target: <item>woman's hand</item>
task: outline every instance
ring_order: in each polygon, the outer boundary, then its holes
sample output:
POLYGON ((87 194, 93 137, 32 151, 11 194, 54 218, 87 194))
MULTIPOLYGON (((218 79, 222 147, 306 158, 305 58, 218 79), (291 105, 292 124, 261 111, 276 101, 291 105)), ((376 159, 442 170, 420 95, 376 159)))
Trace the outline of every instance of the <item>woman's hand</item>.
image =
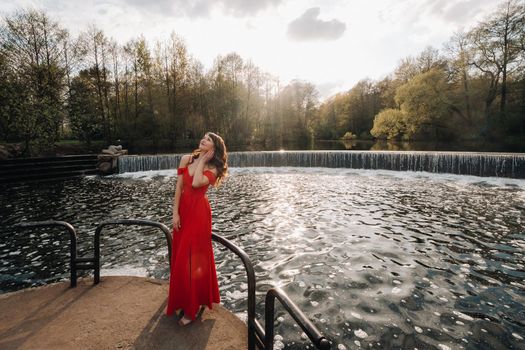
POLYGON ((180 223, 180 217, 178 213, 174 213, 173 216, 173 226, 174 230, 178 232, 179 231, 181 226, 180 223))
POLYGON ((214 151, 212 150, 210 150, 206 152, 202 157, 202 159, 204 163, 208 163, 213 157, 214 155, 214 151))

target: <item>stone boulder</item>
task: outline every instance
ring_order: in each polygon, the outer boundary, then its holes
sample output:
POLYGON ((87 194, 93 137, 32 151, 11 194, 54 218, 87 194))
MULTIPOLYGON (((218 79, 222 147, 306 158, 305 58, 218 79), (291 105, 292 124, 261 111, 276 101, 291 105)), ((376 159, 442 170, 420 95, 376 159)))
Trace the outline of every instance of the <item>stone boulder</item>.
POLYGON ((112 174, 118 171, 118 157, 128 154, 128 150, 122 149, 121 145, 111 145, 106 149, 102 150, 101 154, 98 155, 98 168, 101 174, 105 175, 112 174))

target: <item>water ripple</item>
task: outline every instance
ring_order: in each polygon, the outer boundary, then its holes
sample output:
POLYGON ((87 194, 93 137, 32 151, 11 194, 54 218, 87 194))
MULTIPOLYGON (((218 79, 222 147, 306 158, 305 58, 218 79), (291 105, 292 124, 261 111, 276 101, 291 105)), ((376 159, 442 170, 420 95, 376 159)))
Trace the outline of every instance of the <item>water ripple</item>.
MULTIPOLYGON (((213 212, 213 229, 243 248, 253 261, 257 278, 258 316, 264 315, 263 296, 272 285, 283 288, 320 330, 334 341, 334 348, 392 348, 475 349, 524 348, 525 320, 525 181, 463 176, 343 169, 253 168, 234 169, 224 186, 210 191, 209 197, 213 212)), ((158 171, 103 178, 89 178, 3 189, 1 205, 0 281, 3 292, 68 278, 67 235, 54 228, 19 232, 13 231, 12 224, 25 220, 66 220, 78 229, 80 255, 91 255, 93 233, 97 224, 108 218, 144 218, 170 224, 175 171, 158 171)), ((158 278, 168 278, 167 250, 162 234, 152 228, 114 227, 104 230, 102 241, 103 274, 118 273, 148 274, 158 278)), ((247 283, 242 263, 231 253, 216 245, 215 250, 222 301, 226 307, 245 318, 247 283)), ((277 306, 276 331, 287 349, 304 349, 307 345, 306 337, 282 309, 277 306)))

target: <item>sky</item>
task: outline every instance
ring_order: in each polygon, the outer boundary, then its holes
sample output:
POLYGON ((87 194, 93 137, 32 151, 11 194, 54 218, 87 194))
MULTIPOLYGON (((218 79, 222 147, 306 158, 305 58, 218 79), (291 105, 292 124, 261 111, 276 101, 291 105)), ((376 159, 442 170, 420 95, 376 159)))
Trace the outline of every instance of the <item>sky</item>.
POLYGON ((381 79, 393 71, 403 57, 416 56, 429 45, 440 50, 456 31, 469 29, 492 12, 500 4, 501 0, 81 0, 19 0, 0 2, 0 15, 5 16, 20 8, 33 8, 46 11, 48 15, 59 22, 74 35, 86 30, 92 24, 103 30, 105 34, 122 44, 142 34, 152 46, 155 41, 165 41, 173 31, 185 40, 189 53, 209 69, 218 55, 236 52, 245 60, 250 60, 264 71, 278 77, 283 85, 294 79, 306 80, 316 85, 322 99, 333 94, 347 90, 364 78, 381 79))

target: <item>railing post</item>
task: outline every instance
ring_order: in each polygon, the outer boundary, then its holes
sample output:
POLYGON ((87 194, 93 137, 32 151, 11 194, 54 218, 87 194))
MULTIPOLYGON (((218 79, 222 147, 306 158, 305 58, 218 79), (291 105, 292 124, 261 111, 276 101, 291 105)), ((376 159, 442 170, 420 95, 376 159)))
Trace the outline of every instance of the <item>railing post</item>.
MULTIPOLYGON (((247 274, 248 286, 248 350, 255 350, 256 346, 269 350, 273 350, 274 330, 274 318, 275 304, 274 299, 278 298, 280 302, 306 333, 317 348, 323 350, 330 349, 330 343, 317 329, 288 297, 285 292, 278 288, 271 288, 266 295, 265 320, 265 327, 264 331, 255 316, 255 296, 256 282, 253 266, 247 254, 240 248, 223 237, 213 234, 211 239, 221 244, 237 255, 243 263, 247 274)), ((75 287, 77 283, 77 269, 94 269, 94 284, 98 284, 100 280, 100 235, 103 228, 109 225, 128 225, 151 226, 159 228, 164 232, 167 241, 169 258, 171 268, 172 244, 172 234, 166 225, 151 220, 122 219, 104 221, 97 226, 94 237, 94 258, 77 258, 77 235, 73 226, 67 222, 59 221, 26 222, 15 225, 15 227, 22 228, 57 226, 65 227, 70 232, 70 278, 71 287, 75 287)))
POLYGON ((243 263, 247 274, 248 292, 248 350, 255 350, 256 342, 256 336, 255 329, 256 325, 255 312, 255 297, 256 283, 254 270, 251 261, 246 253, 228 240, 216 234, 212 234, 212 240, 213 240, 221 244, 237 255, 243 263))
POLYGON ((293 318, 310 339, 317 348, 322 350, 326 350, 330 349, 330 342, 319 331, 297 306, 287 295, 284 291, 276 287, 269 290, 266 295, 265 304, 265 349, 273 350, 274 326, 274 301, 276 297, 279 300, 285 309, 293 318))
POLYGON ((165 235, 168 247, 168 252, 170 265, 171 267, 172 245, 172 236, 169 228, 165 225, 156 221, 136 219, 118 219, 114 220, 108 220, 103 222, 98 225, 95 231, 94 240, 94 284, 98 284, 100 281, 100 235, 102 230, 105 226, 112 225, 128 225, 149 226, 156 227, 162 230, 165 235))
POLYGON ((265 349, 273 350, 274 346, 274 317, 275 305, 274 301, 275 299, 270 292, 267 292, 265 300, 265 337, 264 341, 265 345, 265 349))
POLYGON ((100 234, 102 229, 105 225, 104 226, 103 223, 98 225, 95 231, 93 245, 94 243, 94 284, 98 284, 100 281, 100 234))
POLYGON ((14 225, 17 228, 25 228, 48 227, 52 227, 56 226, 60 227, 64 227, 68 230, 70 237, 70 287, 76 287, 77 283, 77 268, 76 264, 77 260, 77 234, 73 226, 66 222, 62 221, 58 221, 48 220, 50 221, 28 222, 24 222, 14 225))

